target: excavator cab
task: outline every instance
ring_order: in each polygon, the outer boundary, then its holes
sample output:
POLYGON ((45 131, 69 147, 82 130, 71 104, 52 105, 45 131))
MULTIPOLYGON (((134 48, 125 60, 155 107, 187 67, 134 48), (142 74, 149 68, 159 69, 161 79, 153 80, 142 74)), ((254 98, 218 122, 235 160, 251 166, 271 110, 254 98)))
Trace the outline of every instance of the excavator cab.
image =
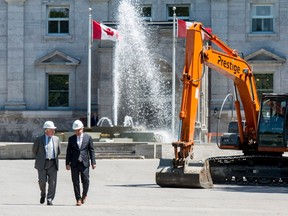
POLYGON ((287 150, 288 139, 287 118, 287 108, 288 94, 264 94, 262 98, 261 112, 259 116, 258 139, 258 148, 259 150, 276 152, 281 154, 287 150))
MULTIPOLYGON (((242 144, 240 141, 239 134, 239 130, 237 122, 230 122, 229 129, 233 129, 224 134, 220 138, 220 149, 230 149, 243 150, 244 154, 249 154, 258 152, 258 154, 266 154, 268 151, 271 155, 271 151, 275 155, 281 155, 288 150, 287 148, 288 142, 288 117, 287 112, 288 98, 288 94, 283 94, 267 93, 262 95, 262 101, 260 110, 259 115, 257 133, 257 137, 254 141, 247 145, 249 140, 245 139, 242 144)), ((242 127, 245 131, 245 122, 242 121, 243 125, 242 127)))
MULTIPOLYGON (((265 185, 288 185, 288 157, 283 156, 283 153, 288 151, 288 115, 287 111, 288 99, 288 94, 282 94, 269 93, 263 94, 259 114, 256 134, 257 134, 256 138, 250 142, 246 137, 242 143, 239 142, 239 150, 243 151, 244 155, 225 157, 226 156, 220 157, 208 158, 211 177, 213 179, 213 183, 228 183, 247 184, 252 185, 256 184, 265 185)), ((228 144, 232 146, 231 142, 228 144)), ((227 141, 226 146, 228 146, 227 141)))

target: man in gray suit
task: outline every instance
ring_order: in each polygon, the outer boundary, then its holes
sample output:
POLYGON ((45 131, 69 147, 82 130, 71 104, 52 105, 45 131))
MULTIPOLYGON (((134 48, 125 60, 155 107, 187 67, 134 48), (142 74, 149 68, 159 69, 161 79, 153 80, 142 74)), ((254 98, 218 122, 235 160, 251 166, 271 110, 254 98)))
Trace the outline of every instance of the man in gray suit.
POLYGON ((46 121, 43 126, 44 130, 44 135, 40 136, 36 138, 33 145, 32 150, 35 156, 35 167, 38 171, 38 181, 41 193, 40 202, 42 205, 45 201, 46 195, 46 184, 48 180, 47 206, 48 205, 53 205, 52 202, 55 196, 57 179, 57 173, 59 166, 59 162, 58 157, 60 154, 60 145, 59 138, 54 135, 56 127, 52 121, 46 121))
POLYGON ((91 136, 83 132, 84 127, 82 122, 80 120, 76 120, 73 124, 72 129, 74 130, 75 134, 68 139, 68 144, 66 154, 66 169, 71 171, 71 173, 76 201, 76 206, 80 206, 85 203, 89 187, 89 175, 90 159, 91 161, 92 169, 96 168, 95 152, 94 151, 93 142, 91 136), (81 180, 83 187, 82 195, 80 192, 80 186, 79 175, 81 176, 81 180))

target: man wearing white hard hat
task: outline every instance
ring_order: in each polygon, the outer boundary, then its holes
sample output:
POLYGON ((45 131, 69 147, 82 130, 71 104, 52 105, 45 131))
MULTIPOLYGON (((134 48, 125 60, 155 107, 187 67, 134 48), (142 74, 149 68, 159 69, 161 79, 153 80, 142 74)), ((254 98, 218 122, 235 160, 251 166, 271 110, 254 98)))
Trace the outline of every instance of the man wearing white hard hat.
POLYGON ((45 201, 45 198, 47 198, 47 205, 53 205, 52 202, 55 196, 56 190, 57 178, 57 174, 59 166, 59 162, 58 157, 61 153, 60 146, 60 142, 58 137, 54 135, 56 127, 52 121, 46 121, 43 126, 44 131, 43 135, 36 138, 33 145, 32 150, 35 156, 35 167, 38 171, 38 179, 39 187, 41 192, 40 197, 40 202, 42 205, 45 201), (46 185, 48 181, 48 186, 47 197, 46 194, 46 185))
POLYGON ((80 206, 86 202, 89 186, 89 174, 90 160, 91 162, 92 169, 96 169, 96 164, 95 153, 93 145, 92 137, 84 132, 84 124, 79 120, 75 120, 72 126, 73 131, 74 130, 75 134, 68 139, 68 144, 66 154, 66 169, 71 170, 71 174, 76 202, 76 206, 80 206), (79 176, 80 174, 82 185, 82 195, 80 189, 80 183, 79 176))

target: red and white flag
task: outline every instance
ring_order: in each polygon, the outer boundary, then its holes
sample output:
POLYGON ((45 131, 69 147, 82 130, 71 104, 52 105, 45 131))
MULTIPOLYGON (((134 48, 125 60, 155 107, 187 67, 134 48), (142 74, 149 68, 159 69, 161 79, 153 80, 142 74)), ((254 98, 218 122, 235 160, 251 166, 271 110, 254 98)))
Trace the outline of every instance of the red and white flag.
MULTIPOLYGON (((178 25, 177 32, 177 37, 180 38, 186 38, 187 30, 188 29, 193 25, 193 22, 187 22, 183 20, 179 20, 178 18, 177 23, 177 27, 178 25)), ((211 34, 212 33, 212 29, 210 28, 205 28, 206 31, 211 34)))
POLYGON ((92 20, 92 24, 93 28, 92 35, 93 40, 109 40, 116 41, 118 38, 118 31, 107 26, 94 20, 92 20))
POLYGON ((183 20, 179 20, 178 18, 177 23, 177 37, 180 38, 186 38, 187 29, 192 26, 193 22, 187 22, 183 20))

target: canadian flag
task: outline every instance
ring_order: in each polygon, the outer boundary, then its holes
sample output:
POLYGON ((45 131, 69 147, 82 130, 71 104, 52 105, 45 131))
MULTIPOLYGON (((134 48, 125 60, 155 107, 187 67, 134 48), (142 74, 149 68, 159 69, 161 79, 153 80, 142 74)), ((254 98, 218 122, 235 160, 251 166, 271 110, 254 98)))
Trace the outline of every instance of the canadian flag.
POLYGON ((187 30, 191 25, 192 27, 193 22, 187 22, 183 20, 179 20, 178 18, 177 23, 177 37, 180 38, 186 38, 186 34, 187 30))
POLYGON ((92 35, 93 40, 109 40, 116 41, 118 38, 118 31, 107 26, 94 20, 92 20, 92 24, 93 28, 92 35))
MULTIPOLYGON (((189 29, 193 24, 193 22, 187 22, 183 20, 179 20, 178 18, 177 23, 177 27, 178 25, 177 32, 177 37, 180 38, 186 38, 187 29, 189 29)), ((206 31, 211 34, 212 33, 212 29, 210 28, 205 28, 206 31)))

